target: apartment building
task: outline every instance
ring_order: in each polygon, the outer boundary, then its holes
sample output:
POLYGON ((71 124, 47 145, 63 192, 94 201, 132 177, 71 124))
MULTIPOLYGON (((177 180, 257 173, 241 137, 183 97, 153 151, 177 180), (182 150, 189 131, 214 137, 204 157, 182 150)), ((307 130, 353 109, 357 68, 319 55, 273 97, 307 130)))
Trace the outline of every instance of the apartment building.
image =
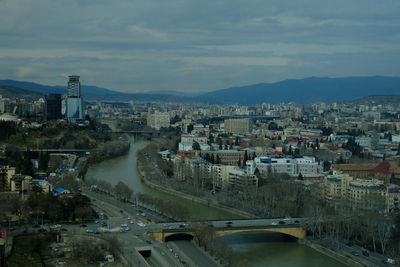
POLYGON ((302 156, 304 157, 296 157, 281 155, 282 156, 270 155, 272 156, 256 157, 254 160, 256 167, 260 172, 263 175, 267 176, 274 173, 285 173, 293 177, 297 177, 300 173, 304 177, 319 177, 323 175, 323 166, 312 157, 302 156))
POLYGON ((239 119, 225 119, 224 122, 224 131, 227 133, 246 134, 248 134, 251 132, 252 128, 252 123, 251 119, 247 118, 241 118, 239 119))
POLYGON ((355 178, 347 174, 340 172, 334 172, 334 174, 326 177, 324 181, 323 197, 334 205, 341 205, 342 200, 350 205, 353 209, 373 210, 377 211, 390 212, 399 210, 400 192, 398 185, 386 185, 380 180, 372 178, 363 179, 359 178, 355 178))

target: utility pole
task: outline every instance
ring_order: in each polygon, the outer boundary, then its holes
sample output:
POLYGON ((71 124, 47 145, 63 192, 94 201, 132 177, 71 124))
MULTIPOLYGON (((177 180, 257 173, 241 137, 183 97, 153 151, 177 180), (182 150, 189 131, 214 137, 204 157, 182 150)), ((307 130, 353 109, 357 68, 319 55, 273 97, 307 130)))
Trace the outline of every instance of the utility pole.
POLYGON ((4 267, 6 266, 6 262, 5 247, 6 244, 5 239, 5 232, 0 232, 0 267, 4 267))

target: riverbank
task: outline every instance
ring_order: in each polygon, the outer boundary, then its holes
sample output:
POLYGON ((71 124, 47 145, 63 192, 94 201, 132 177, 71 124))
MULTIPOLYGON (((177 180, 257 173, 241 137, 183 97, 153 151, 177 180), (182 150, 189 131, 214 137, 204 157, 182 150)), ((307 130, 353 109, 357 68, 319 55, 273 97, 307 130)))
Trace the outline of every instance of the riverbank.
POLYGON ((146 185, 151 188, 157 190, 188 200, 211 207, 223 210, 224 211, 232 213, 245 218, 257 218, 257 216, 253 214, 220 204, 210 199, 205 199, 187 194, 164 186, 159 185, 149 180, 140 160, 137 160, 137 170, 141 177, 141 181, 146 185))
POLYGON ((341 263, 347 266, 369 266, 368 262, 360 262, 353 259, 350 256, 343 253, 342 252, 333 250, 319 244, 310 240, 304 239, 299 239, 297 243, 305 245, 327 256, 332 258, 341 263))

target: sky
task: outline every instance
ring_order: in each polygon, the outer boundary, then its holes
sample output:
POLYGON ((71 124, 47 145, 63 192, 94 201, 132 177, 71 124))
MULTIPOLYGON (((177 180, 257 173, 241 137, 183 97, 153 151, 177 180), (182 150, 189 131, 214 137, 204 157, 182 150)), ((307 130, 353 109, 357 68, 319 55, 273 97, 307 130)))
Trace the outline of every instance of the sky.
POLYGON ((400 0, 392 0, 196 0, 0 0, 0 79, 10 79, 35 82, 48 85, 65 85, 70 74, 80 75, 82 84, 93 85, 123 92, 142 92, 158 90, 173 90, 191 93, 210 91, 236 86, 315 76, 326 77, 368 76, 372 75, 399 76, 400 64, 400 0))

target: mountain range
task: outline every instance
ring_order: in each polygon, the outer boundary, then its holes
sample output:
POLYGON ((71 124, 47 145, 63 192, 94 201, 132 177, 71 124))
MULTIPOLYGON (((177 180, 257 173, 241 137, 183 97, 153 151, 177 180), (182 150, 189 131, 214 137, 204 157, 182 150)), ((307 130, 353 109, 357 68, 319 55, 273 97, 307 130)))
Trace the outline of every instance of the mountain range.
MULTIPOLYGON (((130 100, 149 101, 197 102, 216 104, 224 104, 235 103, 243 105, 252 105, 260 103, 268 103, 275 104, 280 103, 295 102, 301 104, 320 102, 350 101, 372 95, 400 95, 400 77, 369 76, 367 77, 355 77, 335 78, 313 77, 302 79, 293 79, 272 83, 263 83, 229 88, 201 94, 189 94, 173 91, 155 91, 147 93, 123 93, 95 86, 82 85, 82 95, 85 100, 115 100, 126 101, 130 100)), ((55 93, 66 94, 66 86, 48 86, 35 83, 10 80, 0 80, 0 86, 10 86, 27 90, 42 94, 55 93)))

